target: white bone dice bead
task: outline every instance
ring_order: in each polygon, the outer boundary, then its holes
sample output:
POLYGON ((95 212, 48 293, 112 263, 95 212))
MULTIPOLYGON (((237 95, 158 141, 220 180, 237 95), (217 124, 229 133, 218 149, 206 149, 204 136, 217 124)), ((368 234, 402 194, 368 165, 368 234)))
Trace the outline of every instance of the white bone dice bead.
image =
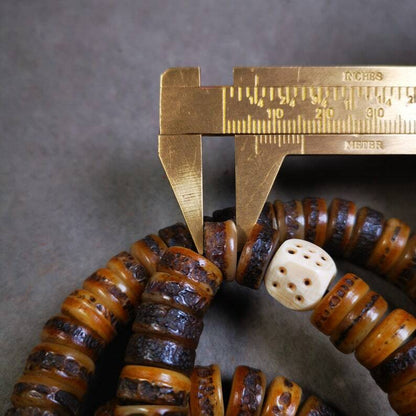
POLYGON ((322 298, 330 283, 336 274, 336 266, 332 258, 320 247, 312 243, 298 239, 291 239, 284 242, 277 251, 271 261, 265 276, 265 286, 270 295, 285 306, 291 309, 298 310, 308 310, 314 308, 322 298))

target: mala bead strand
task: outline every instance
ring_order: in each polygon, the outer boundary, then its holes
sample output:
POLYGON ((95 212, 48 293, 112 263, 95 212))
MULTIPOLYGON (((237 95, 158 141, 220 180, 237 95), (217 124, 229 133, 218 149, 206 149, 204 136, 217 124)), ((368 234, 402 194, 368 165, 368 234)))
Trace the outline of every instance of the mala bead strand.
POLYGON ((236 272, 237 262, 237 231, 235 223, 231 219, 223 222, 204 222, 204 256, 216 265, 221 271, 225 280, 230 281, 234 280, 236 272))
POLYGON ((220 369, 218 365, 213 364, 209 366, 195 366, 191 376, 190 412, 190 416, 224 416, 224 410, 223 395, 220 369))
POLYGON ((245 366, 240 366, 235 369, 231 390, 229 402, 227 407, 226 416, 237 416, 241 415, 250 416, 260 416, 266 388, 266 379, 264 373, 260 370, 245 366))
POLYGON ((64 301, 61 308, 62 315, 52 317, 44 326, 41 336, 42 343, 33 349, 27 360, 23 375, 17 381, 12 394, 11 401, 15 409, 11 409, 9 414, 46 414, 50 411, 58 415, 70 416, 78 414, 82 400, 87 392, 89 382, 95 370, 95 361, 102 350, 115 336, 119 325, 127 323, 147 279, 147 272, 129 253, 123 252, 110 259, 108 263, 109 268, 99 269, 84 281, 83 288, 72 292, 64 301))
POLYGON ((218 290, 222 280, 221 271, 210 261, 189 249, 176 246, 166 250, 157 266, 158 272, 151 277, 142 297, 143 303, 138 307, 133 327, 133 334, 128 344, 125 356, 126 365, 121 373, 117 395, 120 404, 115 406, 114 415, 136 415, 155 414, 180 415, 189 413, 187 409, 191 387, 190 375, 194 367, 195 353, 203 327, 202 314, 218 290), (192 293, 207 301, 195 303, 195 296, 191 297, 185 295, 192 293))
POLYGON ((267 390, 266 398, 262 409, 261 416, 295 416, 300 404, 302 396, 302 390, 300 386, 284 377, 280 376, 273 380, 267 390))

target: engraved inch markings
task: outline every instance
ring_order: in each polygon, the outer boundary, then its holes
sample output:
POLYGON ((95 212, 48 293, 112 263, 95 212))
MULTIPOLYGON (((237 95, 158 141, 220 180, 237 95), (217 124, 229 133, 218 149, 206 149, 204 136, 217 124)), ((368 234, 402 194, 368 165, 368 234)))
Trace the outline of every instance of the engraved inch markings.
MULTIPOLYGON (((302 86, 263 87, 258 86, 236 87, 222 87, 223 134, 416 134, 416 104, 416 87, 360 86, 318 87, 302 86)), ((349 74, 345 77, 359 78, 374 77, 379 80, 380 74, 349 74)))
POLYGON ((304 153, 304 149, 305 139, 304 135, 293 134, 291 135, 255 135, 254 140, 255 140, 254 147, 255 154, 258 155, 262 149, 262 148, 270 146, 276 146, 279 148, 290 148, 293 152, 293 147, 297 148, 302 155, 304 153))

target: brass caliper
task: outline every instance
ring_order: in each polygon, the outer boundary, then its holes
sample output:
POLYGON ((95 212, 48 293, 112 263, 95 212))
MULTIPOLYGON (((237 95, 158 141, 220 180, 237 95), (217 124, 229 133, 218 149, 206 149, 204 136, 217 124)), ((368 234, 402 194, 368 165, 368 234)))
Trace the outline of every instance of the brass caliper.
POLYGON ((363 155, 416 154, 416 67, 250 67, 234 69, 234 85, 206 87, 200 85, 200 68, 169 68, 161 77, 159 155, 199 253, 203 249, 202 135, 235 136, 236 214, 239 244, 243 243, 258 217, 265 202, 285 156, 293 154, 318 155, 363 155))

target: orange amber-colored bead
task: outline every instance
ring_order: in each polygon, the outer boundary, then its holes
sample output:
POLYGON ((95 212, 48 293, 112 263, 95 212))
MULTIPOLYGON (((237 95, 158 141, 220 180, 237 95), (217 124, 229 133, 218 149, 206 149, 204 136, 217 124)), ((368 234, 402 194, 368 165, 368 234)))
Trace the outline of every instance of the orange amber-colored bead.
POLYGON ((370 370, 382 362, 387 357, 404 343, 412 334, 416 329, 416 318, 407 312, 401 309, 396 309, 389 314, 379 325, 375 327, 358 347, 355 352, 356 359, 365 367, 370 370))
POLYGON ((332 333, 330 339, 337 349, 346 354, 353 352, 356 348, 365 338, 383 316, 387 310, 388 305, 382 296, 372 291, 370 291, 357 302, 352 309, 346 316, 332 333))
POLYGON ((311 197, 303 199, 303 209, 305 221, 305 240, 309 241, 321 247, 324 245, 326 239, 327 221, 327 205, 325 200, 321 198, 316 198, 311 197))
POLYGON ((224 410, 223 395, 220 369, 216 364, 208 366, 195 366, 191 376, 190 412, 192 416, 224 416, 224 410))
POLYGON ((245 366, 240 366, 236 368, 233 378, 229 402, 227 407, 226 416, 237 416, 241 415, 254 416, 259 416, 261 411, 265 393, 266 385, 266 379, 264 374, 262 371, 245 366))
POLYGON ((385 274, 396 262, 400 257, 407 243, 410 233, 410 227, 403 222, 395 218, 391 218, 386 223, 382 234, 369 258, 367 265, 370 269, 374 269, 381 274, 385 274))
POLYGON ((279 242, 280 244, 288 239, 296 238, 300 239, 304 239, 305 235, 305 219, 303 211, 303 206, 302 202, 298 200, 294 200, 286 202, 282 202, 277 199, 274 204, 277 220, 277 225, 280 237, 279 242))
POLYGON ((331 334, 358 301, 368 292, 369 287, 364 281, 353 274, 346 274, 330 291, 320 302, 315 309, 311 317, 312 324, 317 327, 320 331, 326 335, 331 335, 331 334))
POLYGON ((401 416, 416 416, 416 379, 389 394, 388 397, 390 404, 397 414, 401 416))
POLYGON ((130 251, 133 256, 144 266, 150 276, 156 272, 157 265, 167 248, 167 246, 160 237, 154 234, 151 234, 136 242, 132 245, 130 251))
POLYGON ((267 390, 266 398, 262 410, 261 416, 273 416, 278 415, 295 416, 300 404, 302 396, 302 391, 301 387, 284 377, 280 376, 275 378, 271 383, 267 390))

